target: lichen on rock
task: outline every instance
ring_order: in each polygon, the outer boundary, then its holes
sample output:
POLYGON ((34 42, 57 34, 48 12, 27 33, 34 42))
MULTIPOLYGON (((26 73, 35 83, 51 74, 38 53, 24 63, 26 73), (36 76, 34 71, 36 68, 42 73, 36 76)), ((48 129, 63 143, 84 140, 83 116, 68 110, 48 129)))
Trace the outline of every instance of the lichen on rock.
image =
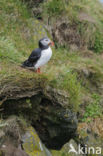
POLYGON ((17 117, 15 116, 11 116, 13 117, 8 117, 10 118, 6 120, 2 120, 2 122, 0 124, 1 128, 0 129, 0 148, 1 156, 4 156, 1 154, 4 154, 6 156, 52 156, 48 149, 46 149, 46 148, 41 141, 38 135, 33 127, 29 127, 28 128, 29 124, 26 124, 25 120, 17 117))
POLYGON ((49 154, 47 154, 46 150, 47 152, 46 146, 44 149, 44 146, 38 136, 35 130, 31 127, 29 127, 26 132, 22 137, 22 140, 23 144, 22 145, 24 149, 26 152, 27 153, 31 156, 38 156, 36 155, 43 156, 51 156, 51 153, 48 151, 49 154))

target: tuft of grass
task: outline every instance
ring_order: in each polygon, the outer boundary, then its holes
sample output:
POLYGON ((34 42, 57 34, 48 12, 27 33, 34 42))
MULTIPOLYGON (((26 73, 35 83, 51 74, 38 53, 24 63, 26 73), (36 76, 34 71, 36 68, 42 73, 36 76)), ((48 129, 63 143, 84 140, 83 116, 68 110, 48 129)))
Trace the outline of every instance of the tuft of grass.
POLYGON ((55 79, 51 80, 51 83, 50 84, 54 87, 58 88, 62 90, 64 90, 68 92, 68 107, 72 109, 73 111, 77 112, 80 104, 81 102, 81 98, 82 92, 81 94, 82 88, 80 83, 77 79, 77 74, 72 72, 70 69, 66 70, 68 69, 64 69, 64 73, 60 73, 55 79))
POLYGON ((103 51, 103 31, 99 30, 98 29, 95 33, 95 37, 94 46, 91 48, 97 53, 102 53, 103 51))
POLYGON ((87 122, 91 121, 93 118, 100 117, 102 116, 102 110, 100 105, 100 101, 101 97, 99 95, 95 94, 92 95, 93 102, 89 104, 86 108, 83 119, 82 121, 87 122))
POLYGON ((46 2, 48 3, 44 3, 43 8, 45 10, 44 13, 50 17, 55 16, 60 16, 61 14, 64 10, 65 5, 63 4, 65 4, 62 0, 58 1, 60 0, 54 0, 50 1, 46 2))
POLYGON ((77 77, 76 73, 71 73, 73 72, 68 70, 68 72, 64 75, 60 75, 58 79, 60 80, 59 84, 58 84, 61 89, 63 90, 67 90, 69 93, 70 98, 69 101, 71 105, 72 103, 71 107, 73 108, 73 110, 77 111, 79 107, 79 105, 81 101, 80 102, 81 97, 80 99, 81 93, 81 86, 79 82, 77 81, 77 77))

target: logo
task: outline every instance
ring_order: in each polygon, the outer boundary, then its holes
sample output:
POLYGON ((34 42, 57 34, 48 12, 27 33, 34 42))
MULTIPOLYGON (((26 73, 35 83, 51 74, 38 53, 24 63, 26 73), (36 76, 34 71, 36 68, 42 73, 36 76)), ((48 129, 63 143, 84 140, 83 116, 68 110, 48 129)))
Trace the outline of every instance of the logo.
POLYGON ((68 153, 83 154, 94 154, 98 155, 102 153, 102 148, 100 147, 89 147, 86 145, 83 147, 81 147, 80 143, 77 148, 76 150, 75 148, 72 144, 68 145, 70 146, 70 151, 69 149, 68 153))

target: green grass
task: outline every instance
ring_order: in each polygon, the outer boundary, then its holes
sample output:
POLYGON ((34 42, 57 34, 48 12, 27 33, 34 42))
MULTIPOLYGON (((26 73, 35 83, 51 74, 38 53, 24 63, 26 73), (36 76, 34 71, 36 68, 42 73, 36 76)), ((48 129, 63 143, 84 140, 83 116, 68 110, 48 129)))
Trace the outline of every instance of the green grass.
POLYGON ((63 11, 65 7, 65 3, 61 0, 62 1, 57 0, 53 0, 51 1, 50 1, 46 3, 43 5, 45 12, 44 13, 50 17, 55 16, 60 16, 63 11))
POLYGON ((80 99, 81 93, 81 89, 82 91, 80 83, 77 81, 77 77, 76 73, 73 73, 68 67, 68 71, 65 67, 64 71, 65 69, 64 73, 61 73, 57 76, 59 77, 57 77, 51 81, 51 85, 56 88, 61 88, 59 89, 64 90, 68 92, 69 102, 73 104, 75 103, 76 104, 71 106, 70 104, 71 109, 74 109, 72 110, 77 111, 80 103, 81 101, 80 102, 81 97, 80 99))
POLYGON ((95 40, 93 48, 92 46, 93 50, 97 53, 99 53, 103 52, 103 32, 100 31, 102 30, 97 30, 95 33, 95 40))
POLYGON ((102 117, 102 106, 100 104, 101 97, 99 95, 95 94, 93 94, 92 97, 93 101, 87 106, 86 107, 83 119, 82 120, 82 121, 87 122, 89 122, 93 119, 97 117, 102 117))
POLYGON ((0 40, 0 60, 3 61, 7 61, 15 63, 19 63, 18 62, 20 63, 22 57, 23 57, 21 53, 18 52, 15 46, 11 40, 9 38, 1 37, 0 40))

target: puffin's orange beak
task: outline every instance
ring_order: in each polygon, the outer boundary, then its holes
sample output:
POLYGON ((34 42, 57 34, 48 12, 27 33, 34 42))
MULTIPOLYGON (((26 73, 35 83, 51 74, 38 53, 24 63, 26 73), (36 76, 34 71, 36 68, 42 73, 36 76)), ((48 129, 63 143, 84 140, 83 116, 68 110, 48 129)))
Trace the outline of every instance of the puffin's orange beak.
POLYGON ((54 42, 52 40, 50 43, 51 46, 54 46, 54 42))

